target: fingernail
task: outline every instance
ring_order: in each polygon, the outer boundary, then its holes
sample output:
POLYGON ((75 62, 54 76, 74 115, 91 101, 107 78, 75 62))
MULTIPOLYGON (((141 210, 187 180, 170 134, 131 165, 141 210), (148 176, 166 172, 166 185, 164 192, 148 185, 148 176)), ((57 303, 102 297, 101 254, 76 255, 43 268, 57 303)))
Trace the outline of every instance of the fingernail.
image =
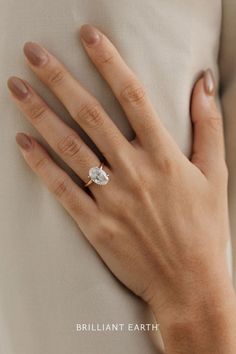
POLYGON ((32 141, 30 137, 23 133, 18 133, 16 136, 16 141, 17 143, 22 149, 27 151, 31 149, 32 145, 32 141))
POLYGON ((203 77, 204 81, 204 86, 206 94, 209 95, 214 96, 215 92, 215 82, 213 74, 211 69, 207 69, 204 73, 203 77))
POLYGON ((88 24, 86 24, 82 26, 80 30, 80 34, 82 38, 86 43, 86 44, 90 45, 94 45, 96 43, 100 40, 100 34, 96 28, 88 24))
POLYGON ((32 42, 26 42, 23 49, 24 51, 24 53, 27 58, 32 65, 39 66, 44 65, 48 60, 48 55, 44 50, 44 49, 37 44, 32 42))
POLYGON ((20 79, 16 77, 10 77, 7 83, 10 90, 14 95, 15 96, 20 100, 22 100, 28 97, 29 93, 29 91, 27 87, 24 82, 20 79))

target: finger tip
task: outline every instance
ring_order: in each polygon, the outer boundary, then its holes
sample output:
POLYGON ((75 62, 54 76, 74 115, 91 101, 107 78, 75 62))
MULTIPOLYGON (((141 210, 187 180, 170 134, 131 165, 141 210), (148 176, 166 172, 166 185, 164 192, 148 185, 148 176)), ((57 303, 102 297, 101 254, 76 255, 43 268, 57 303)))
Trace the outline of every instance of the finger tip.
POLYGON ((214 92, 215 82, 213 82, 213 73, 211 69, 210 68, 206 68, 206 69, 200 71, 197 76, 195 80, 195 83, 192 90, 192 97, 195 96, 203 95, 204 96, 210 96, 207 98, 214 97, 214 92), (206 79, 210 77, 212 78, 212 83, 211 87, 207 86, 207 83, 209 83, 209 80, 206 79))
POLYGON ((9 77, 6 82, 9 89, 10 89, 12 84, 15 80, 19 80, 20 79, 16 76, 13 75, 9 77))
POLYGON ((15 97, 15 90, 16 86, 20 85, 22 84, 22 80, 19 77, 15 76, 11 76, 7 79, 6 84, 8 89, 10 94, 11 94, 11 97, 15 97))
POLYGON ((29 150, 32 146, 33 142, 32 137, 27 134, 23 132, 18 132, 15 137, 15 140, 18 146, 25 151, 29 150))
POLYGON ((23 46, 23 50, 34 42, 30 41, 27 41, 25 42, 24 42, 23 46))
POLYGON ((24 53, 27 54, 28 51, 33 50, 31 49, 39 46, 40 46, 39 43, 38 43, 34 41, 26 41, 23 45, 23 47, 22 48, 24 53))
POLYGON ((18 144, 19 144, 19 141, 24 137, 28 138, 28 135, 26 133, 22 132, 17 132, 15 136, 15 139, 18 144))
POLYGON ((91 46, 93 46, 99 43, 100 41, 101 36, 101 32, 94 26, 90 24, 86 24, 82 25, 79 32, 80 38, 83 44, 90 47, 91 46))
POLYGON ((91 25, 87 23, 86 23, 82 25, 81 26, 79 29, 79 36, 82 40, 83 38, 83 34, 88 31, 86 30, 91 27, 91 25))
POLYGON ((214 115, 217 110, 217 106, 215 96, 215 83, 213 74, 211 69, 207 67, 207 69, 203 71, 201 77, 200 75, 198 79, 194 85, 191 98, 190 111, 193 122, 194 121, 207 117, 210 114, 214 115))

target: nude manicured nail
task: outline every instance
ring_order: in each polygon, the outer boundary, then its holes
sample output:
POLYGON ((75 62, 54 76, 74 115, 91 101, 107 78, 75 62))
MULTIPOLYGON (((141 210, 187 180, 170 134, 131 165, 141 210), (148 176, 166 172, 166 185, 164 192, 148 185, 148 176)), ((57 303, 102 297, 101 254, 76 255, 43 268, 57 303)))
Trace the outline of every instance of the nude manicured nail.
POLYGON ((204 73, 203 77, 204 81, 204 86, 206 94, 209 95, 213 96, 215 93, 215 82, 213 74, 211 70, 212 69, 207 69, 204 73))
POLYGON ((32 139, 31 141, 30 137, 23 133, 18 133, 16 136, 16 141, 17 143, 22 149, 27 151, 27 150, 31 149, 32 145, 32 139))
POLYGON ((44 64, 48 61, 48 55, 44 50, 44 49, 40 47, 37 43, 29 42, 27 42, 24 46, 24 48, 23 48, 25 56, 26 56, 30 63, 36 66, 40 66, 44 64))
POLYGON ((100 38, 100 34, 95 27, 92 26, 88 24, 86 24, 81 27, 80 32, 81 38, 89 45, 93 45, 98 42, 100 38))
POLYGON ((10 90, 14 95, 14 96, 20 100, 22 100, 28 97, 29 93, 29 91, 27 87, 24 82, 20 79, 16 77, 10 77, 7 83, 10 90))

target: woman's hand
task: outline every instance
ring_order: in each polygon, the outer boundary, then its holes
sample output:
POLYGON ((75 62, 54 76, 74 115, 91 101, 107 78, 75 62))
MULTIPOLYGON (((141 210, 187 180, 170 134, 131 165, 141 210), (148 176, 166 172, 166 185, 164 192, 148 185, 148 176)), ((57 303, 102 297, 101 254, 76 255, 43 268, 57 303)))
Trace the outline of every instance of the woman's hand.
MULTIPOLYGON (((109 174, 110 182, 103 187, 93 183, 88 187, 90 193, 76 185, 66 173, 56 165, 42 146, 33 138, 21 133, 17 135, 17 141, 27 163, 55 195, 74 219, 89 241, 116 277, 151 306, 165 332, 172 321, 185 323, 192 312, 215 302, 219 313, 227 307, 224 296, 228 295, 228 304, 235 301, 226 266, 225 250, 229 235, 227 204, 227 171, 224 159, 222 120, 214 99, 215 89, 212 73, 208 69, 197 83, 193 91, 191 113, 194 129, 193 151, 190 161, 184 156, 161 122, 151 103, 143 86, 124 62, 115 48, 105 35, 88 24, 81 28, 82 42, 89 56, 110 87, 123 108, 137 137, 130 143, 114 124, 98 101, 80 85, 57 59, 45 49, 34 43, 26 43, 24 50, 30 68, 53 92, 61 101, 74 119, 91 138, 103 154, 105 161, 103 169, 109 174)), ((28 119, 56 152, 86 184, 89 168, 101 165, 98 157, 81 139, 76 132, 66 125, 28 83, 17 78, 11 78, 8 84, 15 102, 28 119)), ((215 313, 213 307, 208 313, 215 313)))

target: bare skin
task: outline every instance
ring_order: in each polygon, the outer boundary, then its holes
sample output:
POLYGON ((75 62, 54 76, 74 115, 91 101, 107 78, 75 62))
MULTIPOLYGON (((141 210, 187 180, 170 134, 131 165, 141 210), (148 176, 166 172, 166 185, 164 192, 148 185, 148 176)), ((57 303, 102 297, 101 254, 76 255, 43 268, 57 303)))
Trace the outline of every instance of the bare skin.
MULTIPOLYGON (((207 70, 194 87, 191 105, 191 114, 194 132, 192 158, 187 159, 166 130, 152 105, 143 86, 123 60, 114 46, 104 34, 89 25, 83 25, 80 32, 83 45, 88 55, 109 85, 123 108, 137 137, 130 143, 114 124, 96 98, 86 91, 58 60, 44 48, 32 43, 27 43, 24 48, 28 65, 37 76, 61 101, 75 120, 97 145, 105 160, 104 169, 110 176, 110 182, 103 187, 92 183, 87 189, 80 188, 51 158, 47 152, 34 138, 21 133, 17 134, 17 141, 26 162, 54 194, 74 219, 83 233, 116 277, 137 295, 149 304, 159 323, 167 354, 211 353, 236 354, 236 298, 226 265, 225 250, 229 235, 227 200, 227 170, 224 157, 222 118, 216 106, 214 82, 211 72, 207 70)), ((12 97, 19 108, 50 145, 84 182, 88 181, 89 167, 101 165, 99 159, 77 134, 59 118, 26 81, 13 77, 8 82, 12 97)))

